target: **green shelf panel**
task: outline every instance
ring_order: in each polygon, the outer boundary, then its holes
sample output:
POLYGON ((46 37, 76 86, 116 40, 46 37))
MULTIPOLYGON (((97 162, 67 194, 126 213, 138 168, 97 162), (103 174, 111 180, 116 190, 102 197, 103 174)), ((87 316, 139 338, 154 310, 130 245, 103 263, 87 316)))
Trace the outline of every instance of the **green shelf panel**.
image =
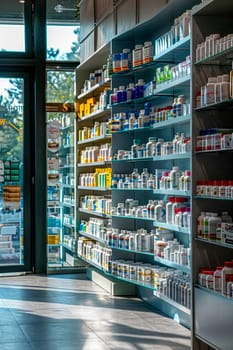
POLYGON ((106 244, 106 241, 100 238, 88 233, 84 231, 79 231, 79 234, 88 238, 92 239, 101 243, 106 244))
POLYGON ((121 251, 132 253, 137 254, 150 256, 154 256, 154 253, 150 252, 141 251, 135 250, 126 249, 115 247, 109 246, 109 248, 121 251))
POLYGON ((140 217, 130 216, 123 216, 117 215, 113 215, 110 217, 115 218, 127 219, 140 220, 149 221, 153 222, 155 220, 153 219, 140 217))
POLYGON ((181 90, 179 89, 185 89, 183 88, 189 87, 190 89, 190 75, 188 75, 179 79, 168 81, 166 83, 162 83, 157 86, 154 91, 154 94, 155 96, 159 94, 165 93, 169 95, 172 94, 174 94, 174 92, 179 93, 177 92, 181 90))
POLYGON ((110 108, 107 107, 107 108, 99 110, 96 111, 88 115, 78 119, 78 121, 77 119, 78 124, 82 124, 80 123, 85 122, 99 119, 106 116, 110 114, 111 111, 110 108))
POLYGON ((163 222, 154 221, 153 224, 155 227, 159 227, 168 229, 172 231, 179 232, 187 234, 190 234, 190 230, 188 228, 175 225, 171 224, 170 224, 163 222))
POLYGON ((173 190, 171 189, 166 190, 154 189, 153 192, 154 194, 158 194, 171 195, 182 196, 189 197, 191 194, 191 192, 189 191, 173 190))
POLYGON ((171 118, 165 121, 155 123, 153 126, 154 129, 164 129, 165 127, 172 126, 180 124, 184 124, 185 123, 190 122, 191 118, 191 116, 190 115, 186 115, 184 116, 180 116, 175 118, 171 118))
POLYGON ((80 145, 84 145, 90 143, 96 142, 98 141, 102 141, 111 140, 111 135, 103 135, 105 136, 93 137, 95 138, 86 139, 82 141, 80 141, 76 144, 80 145))
POLYGON ((154 261, 169 267, 174 268, 180 271, 182 271, 186 273, 191 273, 191 270, 189 266, 178 264, 162 258, 160 258, 156 256, 154 256, 154 261))
POLYGON ((189 152, 185 153, 170 154, 165 156, 159 156, 153 157, 153 160, 156 161, 173 160, 180 159, 190 159, 191 155, 191 153, 189 152))
POLYGON ((154 57, 154 61, 156 61, 164 63, 180 63, 190 51, 190 36, 186 36, 186 37, 180 40, 174 44, 169 48, 161 53, 155 56, 154 57))
POLYGON ((116 78, 124 76, 128 76, 133 75, 138 72, 142 72, 147 70, 150 69, 155 68, 158 63, 159 62, 153 61, 134 67, 130 68, 129 69, 118 72, 113 73, 111 74, 111 78, 116 78))
POLYGON ((127 162, 131 162, 146 161, 153 161, 153 157, 144 157, 146 158, 141 158, 125 159, 118 160, 116 159, 112 160, 112 163, 116 163, 127 162))
POLYGON ((162 300, 179 310, 190 316, 191 314, 191 310, 184 306, 178 303, 167 297, 161 293, 157 291, 155 291, 153 292, 154 296, 155 296, 161 300, 162 300))
POLYGON ((79 163, 78 162, 77 167, 86 167, 101 166, 110 165, 111 163, 111 161, 102 161, 104 162, 100 162, 84 163, 79 163))
POLYGON ((91 97, 94 92, 107 87, 111 87, 110 86, 111 79, 106 79, 106 80, 100 83, 98 83, 91 87, 89 90, 82 93, 77 96, 78 101, 79 100, 84 98, 88 98, 90 95, 91 97))
POLYGON ((68 223, 63 223, 63 226, 70 228, 75 228, 75 225, 67 224, 68 223))
POLYGON ((136 280, 132 280, 128 279, 112 274, 108 272, 99 265, 92 261, 78 254, 78 257, 89 264, 95 267, 101 271, 107 276, 118 279, 118 280, 133 284, 138 286, 147 288, 152 290, 156 290, 156 287, 151 284, 152 283, 146 282, 140 282, 136 280))
POLYGON ((107 191, 110 191, 111 189, 112 188, 104 187, 99 187, 83 186, 78 186, 77 188, 81 190, 96 191, 105 191, 103 192, 107 191))
POLYGON ((80 212, 96 216, 104 218, 110 218, 110 215, 105 214, 103 213, 90 210, 81 208, 78 209, 79 211, 80 212))
POLYGON ((125 130, 121 130, 113 132, 112 131, 112 135, 125 133, 129 133, 144 132, 152 131, 153 129, 153 127, 142 127, 140 128, 131 129, 125 130))
POLYGON ((151 191, 152 193, 153 189, 147 188, 111 188, 112 191, 137 191, 135 192, 140 191, 151 191))

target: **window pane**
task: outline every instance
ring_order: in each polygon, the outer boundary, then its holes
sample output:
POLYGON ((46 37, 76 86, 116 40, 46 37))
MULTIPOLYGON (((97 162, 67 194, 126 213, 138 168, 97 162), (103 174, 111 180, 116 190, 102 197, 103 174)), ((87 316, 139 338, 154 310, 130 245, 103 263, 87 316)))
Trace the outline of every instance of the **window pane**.
POLYGON ((24 1, 14 0, 9 0, 5 1, 0 1, 0 34, 1 32, 0 39, 0 53, 5 51, 10 52, 25 52, 25 32, 24 9, 24 1))
POLYGON ((47 60, 72 61, 79 61, 80 53, 79 35, 80 31, 80 27, 76 25, 76 26, 67 25, 47 25, 47 60))
POLYGON ((15 264, 22 265, 24 262, 24 254, 23 199, 23 143, 24 117, 23 113, 24 107, 23 103, 24 99, 24 79, 20 78, 0 78, 0 242, 0 265, 10 265, 15 264))
POLYGON ((80 46, 79 39, 80 27, 80 23, 78 17, 78 9, 77 5, 79 1, 75 0, 64 0, 60 1, 56 0, 47 0, 46 5, 47 3, 47 60, 52 61, 72 61, 79 62, 79 55, 80 46))
POLYGON ((74 102, 74 90, 75 74, 74 72, 66 71, 48 71, 47 74, 47 94, 46 101, 51 103, 52 102, 60 103, 69 102, 71 103, 74 102))

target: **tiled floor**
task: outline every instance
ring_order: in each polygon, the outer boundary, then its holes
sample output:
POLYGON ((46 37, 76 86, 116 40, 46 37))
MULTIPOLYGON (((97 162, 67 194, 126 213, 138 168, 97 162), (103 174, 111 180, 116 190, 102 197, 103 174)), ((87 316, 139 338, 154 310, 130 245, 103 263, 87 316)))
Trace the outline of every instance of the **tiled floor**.
POLYGON ((141 350, 190 350, 190 332, 172 320, 152 312, 144 302, 137 298, 113 297, 108 294, 101 288, 92 282, 86 279, 85 275, 57 275, 47 276, 25 275, 27 276, 0 277, 0 350, 99 350, 126 350, 130 349, 141 350))

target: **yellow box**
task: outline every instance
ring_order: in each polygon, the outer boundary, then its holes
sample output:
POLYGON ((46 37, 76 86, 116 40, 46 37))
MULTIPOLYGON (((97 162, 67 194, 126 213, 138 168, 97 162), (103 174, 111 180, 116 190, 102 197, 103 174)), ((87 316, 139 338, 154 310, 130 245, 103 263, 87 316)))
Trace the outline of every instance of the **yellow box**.
POLYGON ((94 105, 96 102, 95 97, 90 97, 92 98, 88 98, 86 102, 87 104, 94 105))
POLYGON ((83 103, 81 103, 79 107, 79 117, 82 118, 85 114, 84 115, 85 108, 85 104, 83 103))

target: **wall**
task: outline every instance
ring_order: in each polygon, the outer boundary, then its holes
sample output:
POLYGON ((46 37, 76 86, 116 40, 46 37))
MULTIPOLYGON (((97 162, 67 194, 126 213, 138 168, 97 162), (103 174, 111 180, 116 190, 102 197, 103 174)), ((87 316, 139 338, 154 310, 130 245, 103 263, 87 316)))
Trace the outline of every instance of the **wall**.
POLYGON ((97 50, 109 42, 115 35, 120 34, 132 28, 138 24, 146 21, 151 18, 171 0, 102 0, 82 0, 80 4, 80 15, 81 33, 80 37, 81 41, 81 63, 87 59, 97 50))

